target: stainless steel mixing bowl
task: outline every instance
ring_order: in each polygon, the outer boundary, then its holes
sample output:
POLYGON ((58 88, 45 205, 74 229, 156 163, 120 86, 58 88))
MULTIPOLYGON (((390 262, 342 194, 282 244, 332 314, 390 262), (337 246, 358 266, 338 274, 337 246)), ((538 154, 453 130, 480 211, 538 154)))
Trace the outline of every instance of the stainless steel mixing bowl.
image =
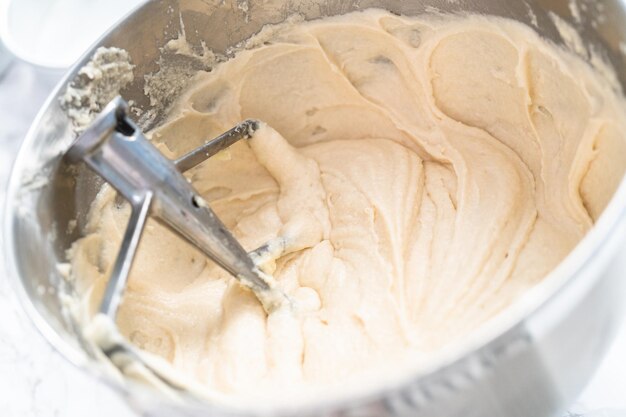
MULTIPOLYGON (((4 232, 7 263, 18 294, 25 309, 45 338, 73 363, 113 387, 139 411, 149 416, 251 416, 256 415, 317 416, 530 417, 553 416, 574 400, 592 374, 613 334, 623 305, 626 266, 623 251, 626 235, 626 183, 622 185, 596 227, 552 275, 514 306, 429 370, 400 372, 396 379, 290 410, 235 408, 197 402, 190 398, 178 403, 169 401, 151 389, 112 378, 94 358, 94 352, 83 346, 72 321, 66 316, 58 293, 67 289, 55 265, 65 259, 65 251, 80 234, 85 224, 85 214, 102 181, 85 170, 70 171, 61 156, 73 136, 70 124, 57 99, 92 53, 93 49, 68 74, 44 106, 24 142, 14 167, 8 195, 4 232), (79 220, 76 229, 67 228, 73 218, 79 220)), ((295 12, 309 19, 377 6, 399 14, 412 15, 434 10, 475 12, 506 16, 530 24, 534 13, 539 33, 559 43, 559 35, 547 13, 551 11, 576 25, 586 41, 597 46, 615 66, 622 85, 626 86, 626 58, 620 54, 620 45, 626 45, 626 3, 619 0, 578 0, 583 20, 577 23, 568 0, 425 0, 411 1, 389 0, 250 0, 154 0, 142 6, 114 27, 96 46, 115 46, 128 50, 135 65, 135 82, 121 94, 142 110, 150 110, 150 102, 143 93, 144 75, 157 71, 161 45, 178 36, 183 22, 188 41, 199 47, 201 40, 218 53, 257 32, 263 24, 280 22, 295 12)), ((163 114, 159 113, 143 127, 158 123, 163 114)))

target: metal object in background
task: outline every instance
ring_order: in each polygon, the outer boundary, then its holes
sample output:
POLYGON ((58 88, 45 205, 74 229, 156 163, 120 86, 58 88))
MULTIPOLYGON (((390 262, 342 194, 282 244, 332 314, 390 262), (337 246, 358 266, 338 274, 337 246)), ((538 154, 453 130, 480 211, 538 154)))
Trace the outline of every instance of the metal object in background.
MULTIPOLYGON (((23 305, 44 336, 68 359, 114 387, 142 414, 153 416, 295 416, 302 417, 341 416, 380 417, 395 416, 428 417, 550 417, 575 400, 600 361, 620 318, 626 282, 623 278, 626 260, 618 255, 626 243, 626 186, 624 182, 592 231, 548 278, 473 338, 425 371, 407 366, 390 379, 371 386, 326 396, 323 400, 291 408, 230 406, 193 400, 176 403, 141 385, 124 384, 102 373, 92 351, 85 347, 76 333, 74 323, 66 317, 58 296, 38 288, 62 288, 67 285, 56 269, 57 263, 65 260, 65 251, 85 227, 88 208, 103 181, 87 169, 76 172, 68 168, 61 155, 73 140, 71 125, 57 101, 86 59, 71 70, 40 113, 22 147, 15 166, 8 193, 4 232, 8 267, 23 305), (68 234, 68 223, 78 219, 78 228, 68 234)), ((238 7, 242 1, 200 2, 193 0, 152 0, 116 26, 98 45, 115 46, 128 50, 135 66, 135 82, 121 94, 144 111, 151 110, 149 100, 144 94, 144 76, 157 70, 159 57, 176 66, 175 57, 161 56, 160 46, 178 37, 184 23, 187 41, 201 50, 201 41, 218 54, 255 33, 265 24, 281 22, 296 12, 308 19, 336 15, 371 7, 383 8, 398 14, 415 15, 436 8, 441 11, 486 13, 511 18, 536 26, 539 33, 556 42, 562 42, 548 13, 555 13, 574 25, 586 41, 605 53, 614 65, 622 83, 626 87, 626 64, 619 45, 626 42, 626 3, 620 0, 586 1, 581 21, 570 13, 570 0, 509 1, 505 0, 424 0, 420 1, 378 0, 345 1, 329 0, 305 0, 245 1, 246 7, 238 7)), ((158 112, 142 129, 160 123, 164 114, 158 112)))
POLYGON ((0 0, 0 38, 4 39, 6 46, 16 58, 30 64, 60 75, 80 58, 83 53, 114 23, 145 0, 0 0))

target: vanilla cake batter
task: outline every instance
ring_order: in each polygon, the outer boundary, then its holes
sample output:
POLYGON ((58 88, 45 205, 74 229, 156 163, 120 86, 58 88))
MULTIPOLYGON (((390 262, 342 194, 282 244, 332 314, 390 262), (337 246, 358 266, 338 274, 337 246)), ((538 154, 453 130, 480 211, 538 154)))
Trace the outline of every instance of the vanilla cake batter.
MULTIPOLYGON (((140 348, 163 358, 179 372, 209 389, 227 395, 272 398, 341 383, 376 366, 398 366, 406 358, 429 361, 440 349, 463 338, 543 279, 585 235, 608 203, 626 168, 626 108, 621 97, 582 60, 553 46, 519 23, 488 17, 400 17, 374 10, 335 18, 267 28, 232 59, 196 76, 177 102, 167 122, 151 134, 168 157, 177 157, 249 117, 268 123, 251 140, 239 143, 190 172, 188 178, 248 251, 272 241, 278 252, 264 267, 296 302, 294 309, 284 308, 267 314, 253 294, 191 247, 154 221, 148 224, 117 321, 122 333, 140 348)), ((129 206, 116 204, 113 191, 106 186, 92 206, 87 234, 71 250, 72 274, 91 314, 96 311, 129 215, 129 206)))

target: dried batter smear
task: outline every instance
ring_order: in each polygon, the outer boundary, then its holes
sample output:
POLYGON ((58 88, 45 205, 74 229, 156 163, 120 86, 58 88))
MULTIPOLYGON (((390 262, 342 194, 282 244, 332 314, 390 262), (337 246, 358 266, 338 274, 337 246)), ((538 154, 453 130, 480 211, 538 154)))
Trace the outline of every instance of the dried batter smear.
POLYGON ((64 94, 60 99, 61 106, 65 109, 77 132, 82 132, 93 120, 100 111, 114 98, 119 94, 121 90, 133 81, 133 70, 134 66, 127 51, 122 49, 99 47, 90 61, 80 69, 76 77, 70 84, 64 94))

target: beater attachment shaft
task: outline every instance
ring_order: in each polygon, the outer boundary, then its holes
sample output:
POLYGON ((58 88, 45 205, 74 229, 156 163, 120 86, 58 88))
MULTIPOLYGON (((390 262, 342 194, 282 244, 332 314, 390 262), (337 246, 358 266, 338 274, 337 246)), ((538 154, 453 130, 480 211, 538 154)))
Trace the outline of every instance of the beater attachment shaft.
POLYGON ((74 142, 67 155, 72 162, 83 161, 118 191, 131 204, 131 215, 99 311, 115 320, 137 248, 148 216, 152 216, 195 246, 244 285, 253 290, 268 311, 287 299, 284 293, 272 288, 271 279, 265 275, 182 174, 222 150, 242 139, 251 137, 259 127, 259 121, 248 120, 175 161, 170 161, 146 138, 138 127, 128 116, 128 104, 120 97, 116 97, 102 112, 88 129, 74 142))

